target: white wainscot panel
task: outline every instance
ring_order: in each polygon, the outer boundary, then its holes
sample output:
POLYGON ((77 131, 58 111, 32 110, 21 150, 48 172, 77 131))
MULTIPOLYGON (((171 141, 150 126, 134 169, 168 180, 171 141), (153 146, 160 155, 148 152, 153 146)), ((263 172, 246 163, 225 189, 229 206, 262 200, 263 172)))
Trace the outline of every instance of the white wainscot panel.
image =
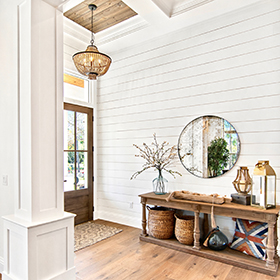
POLYGON ((37 266, 38 276, 39 279, 47 278, 51 278, 55 274, 59 274, 67 269, 67 257, 65 253, 67 248, 67 228, 61 228, 54 231, 41 234, 37 235, 37 253, 39 261, 37 266), (65 254, 61 254, 62 251, 65 254))

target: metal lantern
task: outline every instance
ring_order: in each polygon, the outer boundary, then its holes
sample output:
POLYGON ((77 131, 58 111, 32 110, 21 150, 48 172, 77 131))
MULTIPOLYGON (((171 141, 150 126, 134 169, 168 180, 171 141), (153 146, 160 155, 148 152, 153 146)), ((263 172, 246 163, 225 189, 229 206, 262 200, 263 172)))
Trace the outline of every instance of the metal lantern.
POLYGON ((276 206, 276 174, 272 167, 269 165, 269 161, 258 161, 255 167, 253 174, 253 182, 251 196, 251 205, 264 209, 273 208, 276 206))

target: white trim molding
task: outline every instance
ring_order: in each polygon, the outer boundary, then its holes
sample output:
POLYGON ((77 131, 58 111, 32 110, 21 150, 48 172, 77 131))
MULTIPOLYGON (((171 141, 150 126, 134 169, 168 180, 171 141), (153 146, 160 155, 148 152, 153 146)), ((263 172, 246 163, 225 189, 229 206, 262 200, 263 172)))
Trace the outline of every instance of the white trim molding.
POLYGON ((108 221, 126 225, 137 228, 141 228, 141 217, 140 214, 138 219, 138 217, 136 218, 129 215, 125 215, 117 213, 113 213, 109 211, 95 211, 94 214, 94 218, 95 220, 100 219, 108 221))

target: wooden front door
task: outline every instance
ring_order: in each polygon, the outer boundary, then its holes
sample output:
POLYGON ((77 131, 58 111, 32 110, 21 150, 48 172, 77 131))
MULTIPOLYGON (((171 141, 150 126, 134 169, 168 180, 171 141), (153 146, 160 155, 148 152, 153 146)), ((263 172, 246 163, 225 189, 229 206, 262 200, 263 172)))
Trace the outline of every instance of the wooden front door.
POLYGON ((77 214, 75 220, 75 225, 93 219, 93 109, 66 103, 64 103, 64 207, 65 211, 77 214))

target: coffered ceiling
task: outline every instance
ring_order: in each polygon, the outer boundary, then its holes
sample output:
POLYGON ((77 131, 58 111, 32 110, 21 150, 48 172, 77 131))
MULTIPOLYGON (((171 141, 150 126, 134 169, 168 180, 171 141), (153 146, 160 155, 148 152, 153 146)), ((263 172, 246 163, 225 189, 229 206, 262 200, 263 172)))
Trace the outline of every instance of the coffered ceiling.
POLYGON ((234 11, 255 5, 264 0, 121 0, 44 0, 51 2, 55 1, 60 3, 61 10, 65 16, 64 25, 64 33, 76 38, 88 44, 89 38, 89 31, 91 28, 91 12, 88 8, 88 4, 94 4, 98 7, 93 13, 93 31, 96 44, 101 47, 103 52, 112 52, 151 40, 160 36, 169 34, 185 27, 194 26, 215 17, 226 16, 234 11), (79 31, 76 34, 73 30, 79 31))
MULTIPOLYGON (((128 19, 137 15, 137 13, 129 6, 122 1, 118 0, 85 0, 70 9, 64 13, 64 16, 87 29, 94 32, 95 34, 101 31, 118 24, 128 19), (91 12, 88 7, 89 4, 94 4, 98 7, 93 13, 93 27, 91 27, 91 12)), ((153 6, 157 8, 160 13, 164 13, 168 17, 172 17, 185 12, 196 8, 206 4, 215 0, 150 0, 153 6)), ((137 1, 142 2, 144 6, 146 1, 141 1, 137 1)), ((146 8, 149 9, 149 4, 146 8)))

